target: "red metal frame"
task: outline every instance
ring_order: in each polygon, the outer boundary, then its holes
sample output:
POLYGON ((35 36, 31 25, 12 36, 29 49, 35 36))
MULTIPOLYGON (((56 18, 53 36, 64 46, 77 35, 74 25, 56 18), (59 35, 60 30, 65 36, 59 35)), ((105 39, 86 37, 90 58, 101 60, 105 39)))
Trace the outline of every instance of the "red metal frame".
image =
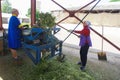
POLYGON ((114 47, 118 50, 120 51, 120 48, 109 40, 96 31, 92 28, 91 27, 89 28, 99 36, 102 38, 114 47))
MULTIPOLYGON (((78 20, 82 22, 83 21, 76 16, 75 17, 75 13, 76 13, 89 5, 95 1, 97 0, 94 0, 87 4, 81 8, 77 10, 71 10, 73 11, 68 10, 56 2, 57 1, 51 0, 52 1, 63 9, 67 12, 69 13, 69 15, 58 22, 55 24, 66 30, 69 30, 58 24, 65 20, 69 17, 74 17, 78 20)), ((102 38, 114 47, 118 50, 120 51, 120 48, 109 40, 100 34, 92 28, 90 28, 90 29, 102 38)), ((77 36, 79 36, 74 33, 73 34, 77 36)))
MULTIPOLYGON (((75 10, 72 11, 68 10, 53 0, 50 1, 52 1, 62 8, 67 12, 69 13, 69 16, 66 17, 57 23, 55 24, 57 25, 66 30, 68 30, 60 25, 58 24, 60 23, 69 17, 74 17, 78 20, 81 21, 81 19, 79 19, 76 15, 75 17, 75 13, 79 11, 89 5, 95 1, 97 0, 94 0, 87 4, 81 8, 75 11, 75 10)), ((36 12, 36 0, 31 0, 31 25, 35 24, 36 18, 35 16, 36 12)), ((106 41, 118 50, 120 51, 120 48, 113 43, 109 40, 100 34, 92 28, 90 29, 94 32, 106 41)), ((1 11, 2 13, 1 8, 1 0, 0 1, 0 30, 3 30, 2 23, 2 16, 1 11)), ((76 33, 75 35, 77 36, 76 33)))
MULTIPOLYGON (((65 8, 55 1, 54 0, 50 0, 52 1, 63 9, 67 12, 69 13, 69 15, 58 22, 57 21, 56 25, 60 26, 60 27, 65 29, 66 30, 68 29, 66 29, 60 25, 59 23, 60 23, 70 17, 74 17, 78 20, 82 22, 83 21, 76 16, 75 17, 75 13, 79 12, 81 10, 91 4, 97 0, 94 0, 85 5, 79 9, 77 10, 69 10, 65 8)), ((73 33, 73 34, 77 35, 74 33, 73 33)))
POLYGON ((36 0, 31 0, 31 26, 33 26, 36 22, 36 0))
POLYGON ((55 1, 54 0, 50 0, 52 1, 63 9, 67 12, 69 13, 69 15, 63 19, 56 23, 57 24, 58 24, 70 17, 74 17, 78 20, 82 22, 81 19, 79 19, 76 15, 75 17, 75 13, 79 12, 81 10, 86 7, 92 3, 96 1, 97 0, 94 0, 85 5, 79 9, 77 10, 68 10, 55 1))
POLYGON ((2 13, 1 8, 1 0, 0 1, 0 30, 3 30, 2 21, 2 16, 1 11, 2 13))

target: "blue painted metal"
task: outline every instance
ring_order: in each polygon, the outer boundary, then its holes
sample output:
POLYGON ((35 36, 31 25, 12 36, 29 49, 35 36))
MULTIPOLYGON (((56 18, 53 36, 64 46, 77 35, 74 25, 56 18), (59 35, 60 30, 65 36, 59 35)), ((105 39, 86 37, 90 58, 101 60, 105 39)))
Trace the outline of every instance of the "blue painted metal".
POLYGON ((8 32, 5 28, 3 31, 3 53, 5 54, 9 53, 8 42, 8 32))
POLYGON ((53 27, 52 31, 53 29, 53 34, 55 34, 60 31, 61 28, 59 28, 55 26, 56 27, 53 27))
MULTIPOLYGON (((22 31, 25 32, 27 31, 28 32, 26 36, 26 34, 23 35, 22 44, 22 48, 28 56, 33 62, 34 64, 38 64, 41 60, 42 56, 41 55, 42 51, 44 50, 48 51, 47 50, 50 52, 49 57, 50 58, 55 57, 53 56, 57 55, 61 56, 62 54, 62 41, 60 41, 53 35, 55 34, 50 33, 50 30, 54 30, 52 29, 48 29, 36 28, 32 28, 30 29, 26 29, 22 31), (34 42, 37 40, 39 42, 34 42)), ((7 31, 4 31, 4 36, 3 34, 4 38, 4 47, 8 48, 7 47, 8 43, 7 38, 7 31)), ((56 30, 58 29, 53 29, 56 30)), ((4 51, 6 51, 5 49, 4 51)))
POLYGON ((53 34, 49 33, 49 31, 50 29, 35 28, 32 28, 30 34, 29 35, 25 35, 23 36, 23 40, 22 45, 25 52, 34 63, 34 64, 38 64, 40 61, 42 57, 41 54, 43 49, 44 50, 49 50, 50 52, 49 58, 50 56, 50 58, 53 57, 58 54, 60 56, 62 53, 62 41, 59 41, 53 34), (41 35, 44 39, 45 37, 44 41, 42 40, 43 43, 42 44, 40 43, 41 41, 37 43, 34 43, 35 40, 40 40, 41 35), (30 43, 28 43, 29 41, 33 41, 30 43), (44 36, 42 35, 45 34, 44 36))

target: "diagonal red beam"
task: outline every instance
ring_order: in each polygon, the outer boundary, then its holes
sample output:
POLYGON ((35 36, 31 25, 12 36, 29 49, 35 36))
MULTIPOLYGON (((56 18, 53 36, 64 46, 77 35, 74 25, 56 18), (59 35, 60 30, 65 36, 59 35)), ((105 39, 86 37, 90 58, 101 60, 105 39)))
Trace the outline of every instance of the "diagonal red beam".
POLYGON ((82 22, 82 20, 80 20, 76 15, 75 17, 75 13, 86 7, 91 4, 95 1, 97 0, 94 0, 90 2, 81 8, 77 10, 71 10, 73 11, 69 10, 68 10, 55 1, 54 0, 50 0, 52 1, 63 9, 70 14, 69 15, 69 16, 66 17, 61 20, 62 21, 57 22, 58 25, 60 23, 69 17, 74 17, 78 20, 82 22))
POLYGON ((94 0, 90 2, 79 9, 78 10, 77 9, 75 13, 81 10, 91 4, 97 0, 94 0))
MULTIPOLYGON (((58 24, 57 25, 67 31, 69 30, 67 29, 62 26, 58 24)), ((74 33, 71 34, 73 34, 79 37, 80 36, 74 33)))
POLYGON ((70 16, 68 16, 64 18, 55 24, 59 24, 60 23, 69 17, 70 16))
POLYGON ((83 21, 76 16, 74 16, 75 18, 83 23, 83 21))
MULTIPOLYGON (((87 7, 89 5, 95 1, 97 0, 94 0, 84 6, 81 8, 75 11, 70 11, 61 6, 61 5, 54 1, 54 0, 52 0, 55 3, 62 8, 67 12, 69 13, 69 16, 68 16, 62 20, 57 23, 57 25, 66 30, 68 30, 65 28, 59 25, 60 22, 64 21, 65 19, 67 19, 68 17, 75 17, 77 19, 82 22, 82 20, 79 19, 77 16, 75 16, 75 13, 83 9, 83 8, 87 7)), ((90 29, 102 38, 107 41, 109 44, 111 44, 111 45, 120 51, 120 48, 106 38, 97 32, 98 32, 91 28, 90 29)), ((100 2, 100 0, 96 4, 100 2)), ((76 34, 75 35, 78 36, 78 35, 76 35, 76 34)), ((73 33, 73 34, 75 34, 73 33)))
POLYGON ((114 47, 120 51, 120 48, 109 40, 100 34, 92 28, 90 26, 90 29, 102 38, 114 47))
POLYGON ((70 11, 68 10, 56 2, 57 1, 51 0, 52 1, 63 9, 68 12, 70 11))

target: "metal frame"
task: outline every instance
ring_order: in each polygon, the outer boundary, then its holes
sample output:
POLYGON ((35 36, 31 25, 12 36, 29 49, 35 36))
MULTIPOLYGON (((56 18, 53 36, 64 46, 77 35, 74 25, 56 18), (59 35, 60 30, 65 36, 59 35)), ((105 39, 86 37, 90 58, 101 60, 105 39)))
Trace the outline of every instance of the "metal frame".
MULTIPOLYGON (((69 17, 74 17, 78 20, 81 21, 81 19, 79 19, 76 15, 75 17, 75 13, 79 11, 89 5, 95 1, 97 0, 94 0, 84 6, 78 10, 74 11, 70 11, 65 8, 56 2, 57 1, 51 0, 52 1, 59 6, 65 10, 65 11, 69 13, 69 16, 66 17, 57 23, 56 24, 62 28, 66 30, 68 30, 60 25, 58 24, 60 23, 64 20, 68 18, 69 17)), ((31 0, 31 25, 35 24, 36 20, 35 18, 36 10, 35 12, 36 8, 36 0, 31 0)), ((106 38, 93 29, 92 28, 90 29, 94 32, 106 41, 118 50, 120 51, 120 48, 106 38)), ((2 13, 1 8, 1 1, 3 0, 0 0, 0 30, 3 30, 2 23, 2 16, 1 11, 2 13)), ((76 33, 75 35, 77 36, 76 33)))
MULTIPOLYGON (((76 16, 75 17, 75 13, 76 13, 89 5, 96 1, 97 0, 94 0, 87 4, 81 8, 75 11, 76 10, 69 11, 71 10, 68 10, 58 3, 56 1, 52 0, 50 1, 52 1, 63 9, 67 12, 69 13, 69 15, 58 22, 55 24, 66 30, 69 30, 65 28, 58 23, 60 23, 69 17, 74 17, 78 20, 79 20, 81 24, 83 20, 82 18, 82 20, 80 19, 76 16)), ((120 48, 109 40, 103 36, 95 30, 94 29, 90 27, 91 30, 95 33, 106 41, 118 50, 120 51, 120 48)), ((76 34, 71 32, 68 36, 69 37, 71 33, 77 36, 79 35, 76 34)), ((64 41, 67 39, 66 37, 64 41)), ((75 28, 76 30, 77 25, 75 28)), ((97 1, 99 2, 101 0, 97 1)), ((90 12, 89 10, 88 13, 90 12)), ((87 15, 86 14, 86 16, 87 16, 87 15)), ((79 24, 78 23, 78 25, 79 25, 79 24)))
POLYGON ((0 30, 3 30, 2 21, 2 16, 1 11, 2 13, 1 8, 1 1, 3 0, 0 0, 0 30))
POLYGON ((34 40, 39 40, 39 38, 41 35, 41 34, 45 32, 45 34, 48 30, 40 28, 33 28, 30 30, 30 34, 28 35, 23 35, 22 48, 23 48, 25 52, 34 63, 34 64, 38 64, 41 60, 42 56, 41 55, 42 51, 47 50, 45 51, 49 52, 49 56, 48 57, 50 58, 56 56, 54 55, 58 55, 61 56, 62 54, 62 41, 61 41, 54 39, 56 37, 55 36, 50 37, 50 36, 51 35, 47 34, 43 36, 46 37, 44 41, 43 42, 41 40, 37 43, 34 43, 34 40), (32 43, 27 43, 30 41, 32 41, 32 43), (39 42, 42 42, 42 43, 41 45, 39 42), (47 41, 48 38, 50 41, 47 41), (53 38, 51 37, 55 37, 54 38, 53 38), (45 44, 44 42, 45 40, 45 44))
MULTIPOLYGON (((54 48, 55 44, 53 47, 51 43, 50 43, 43 45, 38 46, 34 45, 30 45, 25 43, 23 43, 23 48, 25 52, 33 62, 34 64, 38 64, 41 60, 42 56, 41 57, 42 50, 46 49, 50 49, 51 53, 50 51, 51 55, 50 54, 48 58, 50 58, 56 55, 55 52, 56 52, 54 48), (36 52, 34 52, 32 53, 32 51, 34 51, 36 52), (36 57, 33 56, 34 54, 35 56, 36 57), (29 50, 33 50, 31 51, 29 50)), ((58 53, 60 57, 62 53, 62 42, 60 42, 58 43, 60 48, 59 49, 59 53, 58 53)), ((56 45, 57 45, 57 44, 56 43, 56 45)))

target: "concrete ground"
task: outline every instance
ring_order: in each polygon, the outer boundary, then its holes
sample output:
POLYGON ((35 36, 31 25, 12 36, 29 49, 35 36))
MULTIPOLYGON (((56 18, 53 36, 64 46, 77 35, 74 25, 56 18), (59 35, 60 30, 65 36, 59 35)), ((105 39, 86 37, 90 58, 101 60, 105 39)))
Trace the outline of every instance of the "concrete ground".
MULTIPOLYGON (((96 77, 96 80, 116 80, 120 80, 120 51, 116 49, 107 42, 103 40, 97 35, 93 32, 91 30, 91 37, 93 45, 89 50, 88 57, 88 59, 87 68, 96 76, 99 76, 99 79, 96 77), (101 60, 98 59, 98 54, 96 53, 101 52, 102 52, 102 51, 106 53, 107 59, 107 61, 101 60)), ((72 34, 68 37, 69 34, 71 34, 65 30, 61 28, 61 29, 55 36, 59 39, 64 41, 63 46, 64 44, 63 49, 63 53, 67 55, 71 55, 71 56, 79 58, 80 54, 79 56, 79 38, 76 36, 72 34), (67 36, 68 38, 66 39, 67 36)), ((104 27, 103 36, 104 36, 111 41, 116 45, 119 47, 120 47, 120 38, 118 34, 118 33, 120 30, 120 28, 112 28, 104 27)), ((95 30, 101 34, 102 34, 102 27, 93 27, 95 30)), ((66 29, 72 29, 74 28, 70 26, 72 25, 63 25, 61 26, 65 26, 66 29)), ((81 27, 77 28, 80 29, 81 29, 81 27)), ((75 25, 74 26, 75 28, 75 25)), ((79 59, 78 60, 79 62, 79 59)))
MULTIPOLYGON (((87 68, 86 66, 86 71, 90 71, 91 75, 93 75, 94 76, 96 80, 120 80, 120 55, 114 54, 111 53, 107 54, 107 61, 103 61, 99 60, 98 59, 97 53, 93 52, 93 50, 91 49, 89 49, 88 57, 87 68)), ((11 55, 7 56, 0 56, 0 78, 4 78, 3 80, 6 79, 4 80, 9 80, 9 78, 14 78, 12 75, 14 74, 12 72, 10 76, 9 72, 8 74, 7 72, 11 71, 11 73, 13 68, 11 70, 11 67, 9 69, 8 66, 13 66, 15 66, 9 63, 12 62, 11 59, 11 55), (5 77, 6 76, 8 77, 5 77)), ((75 57, 76 57, 76 60, 77 58, 79 62, 79 48, 78 46, 65 43, 63 45, 62 51, 63 49, 63 54, 65 54, 67 58, 67 54, 68 55, 75 57)), ((31 60, 27 57, 29 56, 23 55, 21 56, 25 58, 25 62, 29 62, 28 61, 32 64, 33 64, 31 60)), ((77 63, 76 61, 75 65, 77 63)), ((13 80, 15 79, 11 79, 13 80)), ((3 79, 0 79, 1 80, 3 79)))
MULTIPOLYGON (((96 76, 100 76, 100 78, 96 80, 103 80, 104 77, 104 80, 120 80, 120 54, 119 54, 120 52, 114 48, 109 45, 107 45, 109 44, 105 42, 104 45, 105 50, 107 50, 106 54, 107 56, 107 61, 98 60, 98 57, 97 52, 100 52, 101 50, 101 40, 102 42, 101 38, 100 38, 92 32, 92 35, 91 35, 93 43, 93 48, 92 46, 89 50, 88 57, 87 69, 88 69, 96 76)), ((71 35, 63 44, 63 54, 70 55, 74 57, 77 57, 78 59, 79 62, 79 45, 78 47, 79 42, 79 38, 73 35, 71 35)), ((59 37, 58 38, 58 39, 63 40, 68 36, 69 32, 66 31, 62 29, 62 31, 58 32, 55 36, 59 37)), ((116 42, 115 42, 119 47, 120 42, 118 41, 120 41, 119 37, 120 39, 119 35, 117 35, 113 36, 115 35, 111 36, 113 37, 109 36, 111 40, 112 39, 115 39, 116 42)), ((1 62, 0 63, 2 64, 4 63, 1 63, 2 61, 1 59, 1 62)), ((112 34, 108 34, 110 35, 112 34)))
MULTIPOLYGON (((92 51, 94 50, 89 49, 88 57, 87 68, 88 69, 92 72, 93 72, 93 74, 96 78, 98 80, 120 80, 120 75, 119 77, 120 73, 120 55, 109 53, 110 54, 106 54, 107 59, 106 61, 104 60, 99 60, 98 58, 98 54, 94 52, 92 51), (99 76, 100 77, 98 77, 96 76, 99 76)), ((63 54, 70 55, 74 57, 78 58, 78 62, 79 60, 79 47, 78 47, 74 45, 68 44, 64 44, 63 49, 63 54)))

